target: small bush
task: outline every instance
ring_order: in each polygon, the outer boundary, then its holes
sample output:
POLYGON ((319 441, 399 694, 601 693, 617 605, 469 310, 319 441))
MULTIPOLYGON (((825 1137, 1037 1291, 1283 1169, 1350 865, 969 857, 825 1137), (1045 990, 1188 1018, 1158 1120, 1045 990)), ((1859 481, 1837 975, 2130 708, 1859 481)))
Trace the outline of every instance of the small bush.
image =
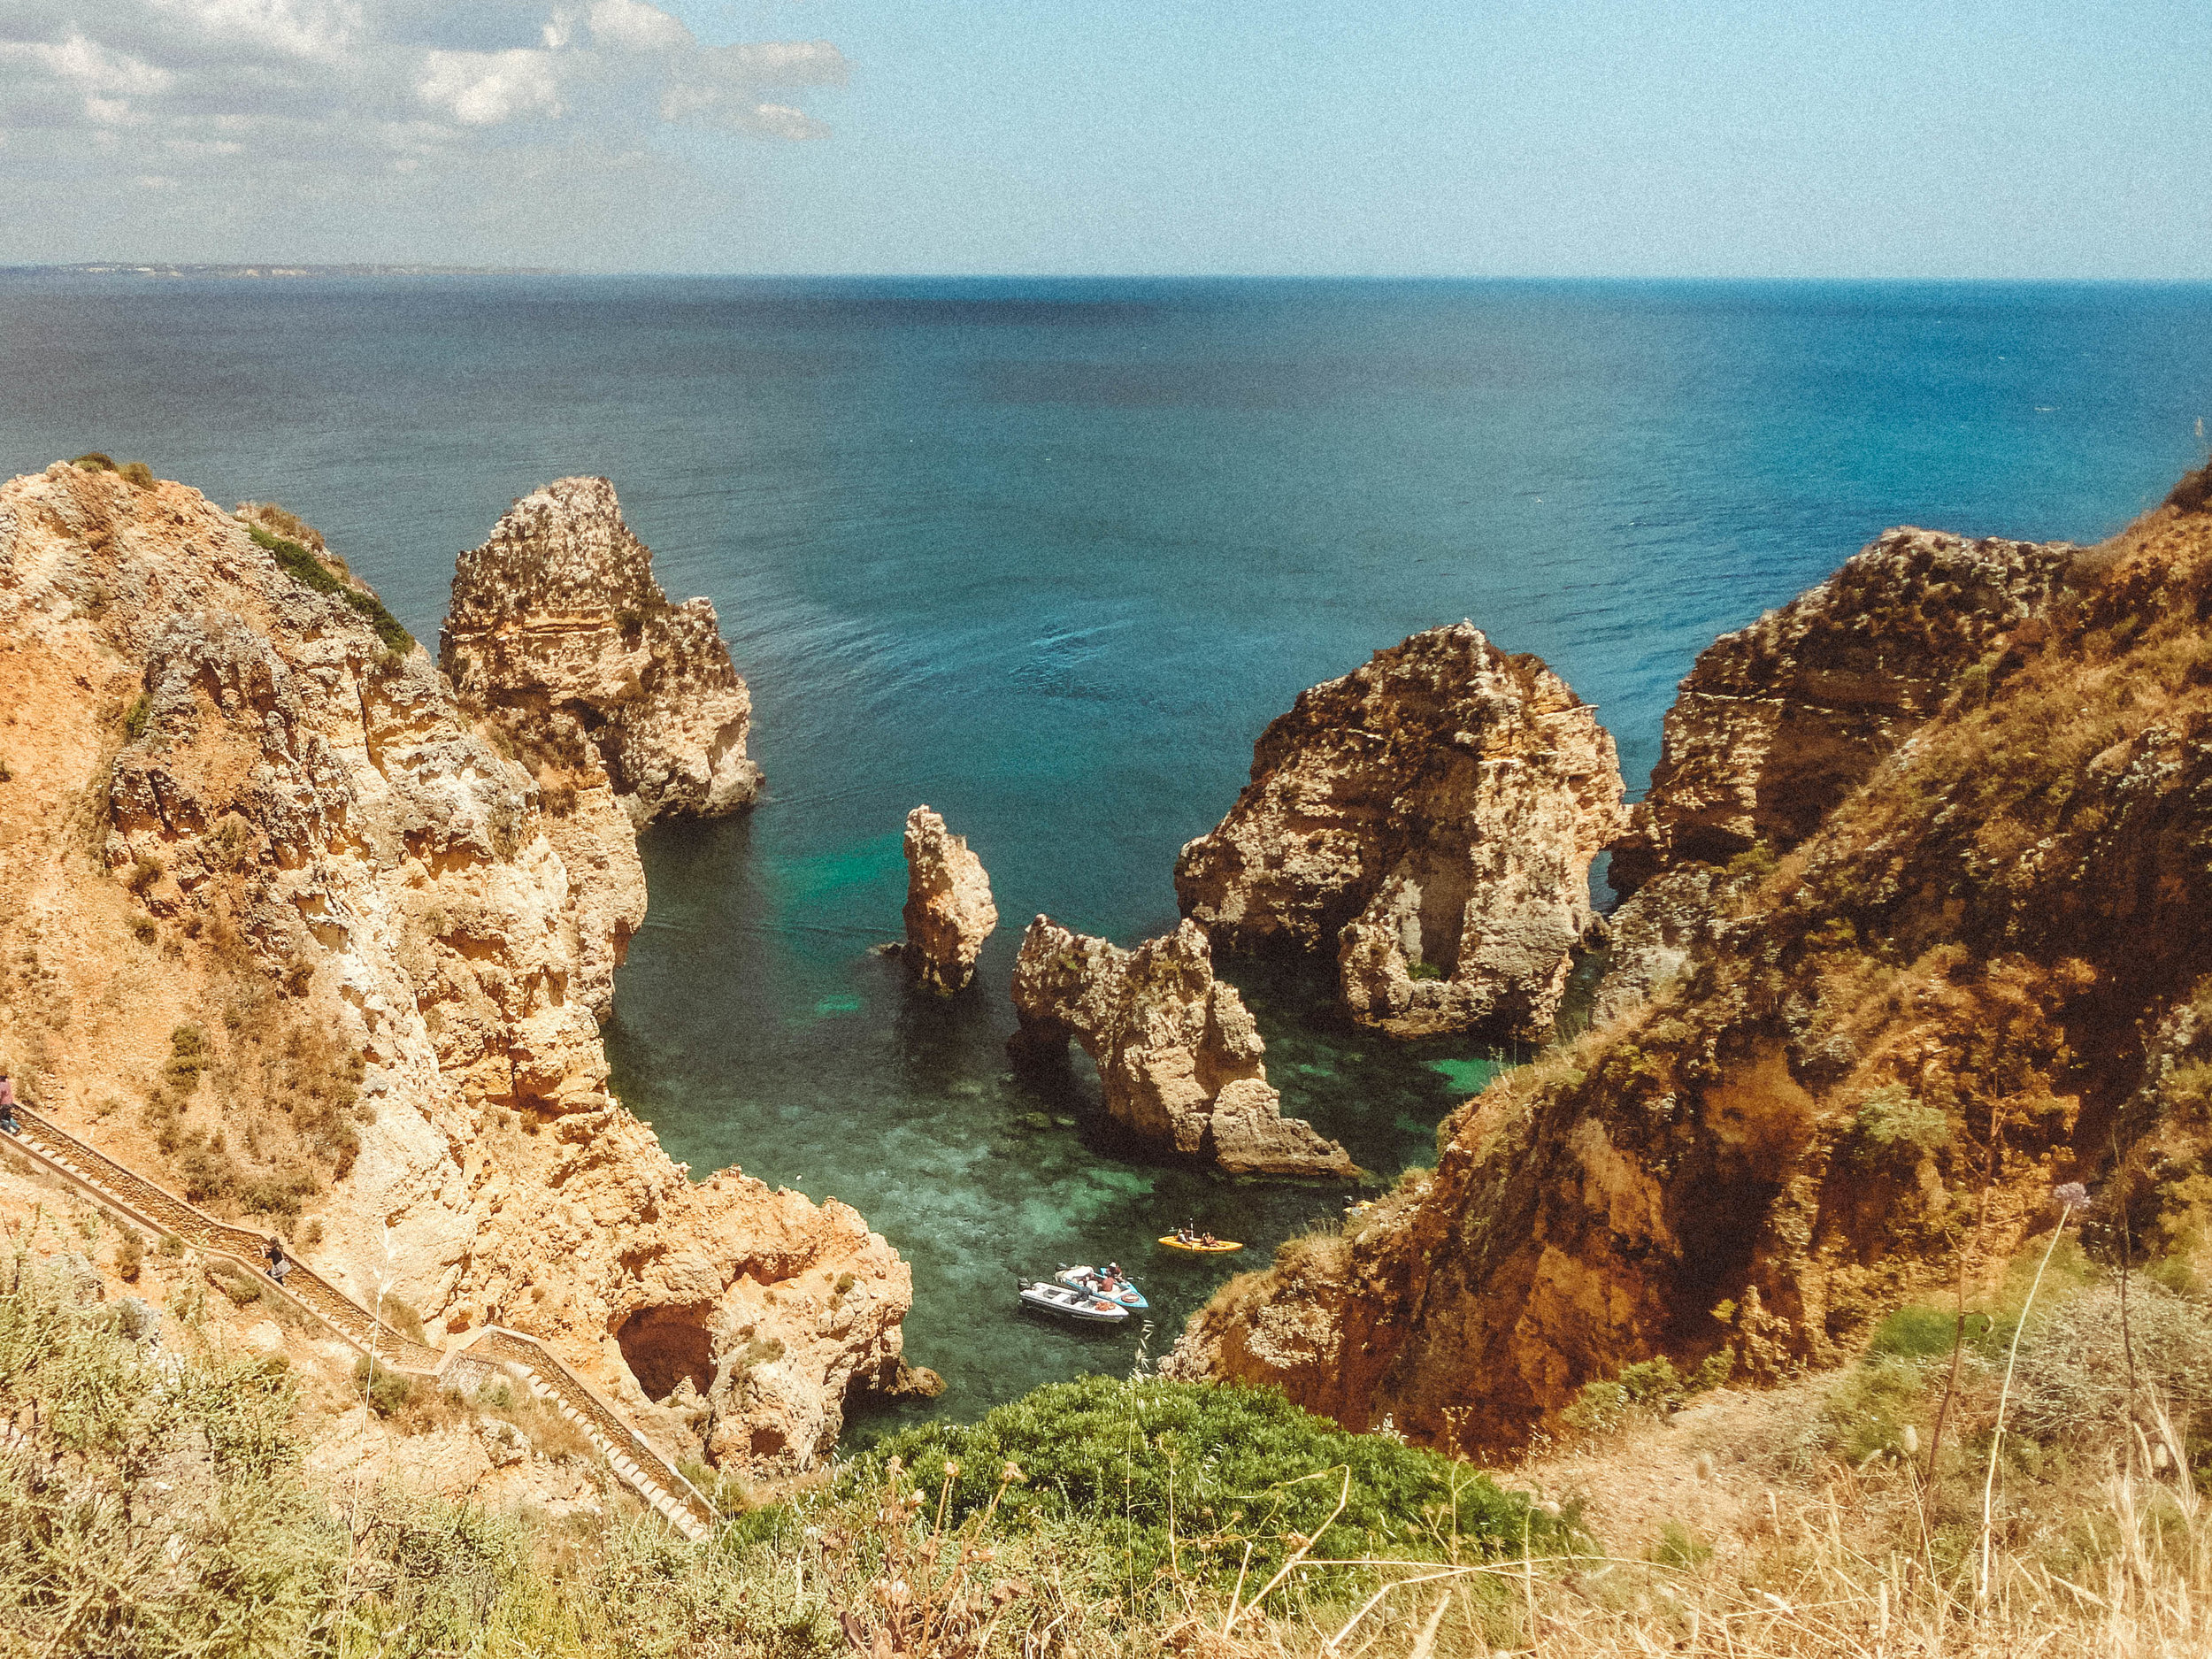
POLYGON ((158 1254, 166 1258, 179 1258, 182 1256, 186 1248, 182 1240, 177 1234, 165 1233, 157 1240, 157 1248, 158 1254))
POLYGON ((379 1314, 387 1325, 411 1340, 419 1342, 426 1340, 423 1323, 417 1310, 408 1302, 397 1297, 387 1295, 379 1305, 379 1314))
POLYGON ((1251 1582, 1260 1582, 1294 1547, 1286 1539, 1317 1535, 1314 1554, 1341 1558, 1365 1553, 1433 1559, 1502 1552, 1532 1538, 1540 1548, 1571 1544, 1574 1526, 1448 1458, 1377 1435, 1351 1434, 1299 1409, 1274 1390, 1091 1377, 1043 1387, 966 1425, 932 1422, 891 1437, 847 1467, 846 1479, 864 1489, 886 1479, 887 1458, 901 1457, 921 1489, 933 1494, 952 1464, 951 1513, 963 1517, 991 1504, 1010 1461, 1026 1477, 1000 1497, 997 1519, 1011 1531, 1055 1520, 1096 1526, 1100 1542, 1141 1580, 1169 1566, 1171 1509, 1182 1571, 1223 1586, 1234 1582, 1248 1551, 1251 1582), (1320 1533, 1342 1492, 1347 1494, 1342 1515, 1320 1533))
POLYGON ((142 897, 161 880, 166 872, 165 864, 158 859, 140 854, 128 868, 124 878, 126 887, 135 895, 142 897))
POLYGON ((1695 1571, 1710 1561, 1714 1554, 1713 1547, 1680 1521, 1670 1520, 1663 1523, 1649 1556, 1655 1563, 1686 1572, 1695 1571))
POLYGON ((117 1274, 127 1283, 136 1283, 141 1276, 144 1253, 144 1240, 134 1229, 124 1228, 121 1233, 114 1259, 117 1274))
POLYGON ((1948 1143, 1953 1131, 1948 1115, 1941 1109, 1923 1103, 1901 1084, 1892 1084, 1872 1091, 1863 1099, 1853 1118, 1854 1132, 1868 1148, 1932 1153, 1948 1143))
POLYGON ((358 1356, 352 1374, 356 1394, 365 1399, 371 1409, 379 1417, 390 1417, 405 1411, 414 1402, 420 1380, 382 1362, 373 1364, 368 1355, 358 1356))
POLYGON ((1409 978, 1417 981, 1437 981, 1445 978, 1443 971, 1438 964, 1424 961, 1412 963, 1409 968, 1409 978))
POLYGON ((143 737, 148 727, 150 711, 150 700, 148 695, 142 692, 126 712, 124 724, 127 739, 134 741, 143 737))
POLYGON ((209 1268, 209 1275, 234 1306, 242 1308, 260 1301, 264 1293, 264 1286, 255 1275, 228 1262, 215 1262, 209 1268))
POLYGON ((157 929, 150 918, 140 914, 130 918, 129 926, 134 939, 142 944, 151 945, 157 939, 157 929))
POLYGON ((200 1141, 195 1136, 187 1139, 177 1165, 187 1200, 201 1206, 225 1205, 238 1195, 246 1179, 245 1172, 232 1156, 217 1143, 200 1141))
POLYGON ((149 466, 142 461, 131 461, 121 465, 115 469, 119 475, 135 488, 148 489, 155 488, 157 480, 149 466))
POLYGON ((88 452, 74 458, 71 465, 88 472, 111 472, 117 470, 116 464, 109 456, 102 452, 88 452))
POLYGON ((1870 1355, 1904 1359, 1929 1358, 1949 1354, 1959 1332, 1955 1311, 1924 1304, 1915 1304, 1896 1310, 1879 1323, 1869 1344, 1870 1355))
POLYGON ((238 1191, 239 1202, 247 1212, 290 1217, 300 1214, 303 1200, 318 1194, 321 1184, 311 1171, 297 1171, 288 1173, 252 1176, 242 1180, 238 1191))

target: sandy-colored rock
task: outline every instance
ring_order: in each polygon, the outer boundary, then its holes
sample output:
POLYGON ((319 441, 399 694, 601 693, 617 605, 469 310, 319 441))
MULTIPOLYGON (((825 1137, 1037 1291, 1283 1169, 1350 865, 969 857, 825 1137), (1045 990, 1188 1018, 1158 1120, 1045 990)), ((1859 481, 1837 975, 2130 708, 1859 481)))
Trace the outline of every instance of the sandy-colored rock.
POLYGON ((1722 862, 1759 842, 1779 853, 1806 839, 1828 811, 1919 725, 1978 671, 1984 686, 2010 634, 2047 610, 2081 550, 2072 545, 1969 538, 1905 526, 1886 532, 1822 583, 1748 627, 1721 636, 1698 657, 1665 718, 1662 756, 1627 833, 1613 849, 1609 879, 1624 894, 1681 861, 1722 862))
MULTIPOLYGON (((2205 1263, 2193 1171, 2212 1161, 2203 1080, 2212 1064, 2202 918, 2212 886, 2212 518, 2160 509, 2095 554, 1900 533, 1712 659, 1777 677, 1732 682, 1749 721, 1744 772, 1707 773, 1728 812, 1662 811, 1676 857, 1617 918, 1621 985, 1604 988, 1594 1029, 1498 1079, 1444 1124, 1439 1160, 1333 1240, 1313 1241, 1228 1286, 1187 1327, 1171 1371, 1279 1386, 1310 1409, 1472 1454, 1494 1454, 1556 1418, 1586 1384, 1654 1357, 1760 1381, 1851 1359, 1889 1311, 1919 1299, 1994 1297, 2024 1249, 2041 1249, 2066 1217, 2059 1194, 2086 1186, 2093 1217, 2126 1215, 2141 1248, 2205 1263), (1692 829, 1768 842, 1753 856, 1700 864, 1692 829), (1886 573, 1901 579, 1851 620, 1839 596, 1886 573), (1794 848, 1771 856, 1801 808, 1816 821, 1794 848), (1799 655, 1772 644, 1793 630, 1820 642, 1799 655), (2069 591, 2034 609, 2062 567, 2069 591)), ((1674 789, 1687 790, 1694 762, 1726 760, 1713 676, 1701 666, 1677 713, 1674 789)))
POLYGON ((921 984, 943 995, 956 993, 971 981, 980 950, 999 920, 986 871, 964 838, 949 833, 942 817, 924 804, 910 810, 904 826, 903 848, 909 872, 909 888, 903 913, 906 938, 902 955, 910 973, 921 984))
POLYGON ((1600 930, 1587 893, 1590 864, 1625 822, 1615 745, 1589 707, 1535 657, 1506 655, 1465 622, 1414 635, 1352 673, 1307 690, 1256 744, 1251 781, 1217 829, 1185 847, 1175 874, 1180 908, 1225 949, 1289 948, 1336 954, 1344 998, 1356 1019, 1403 1036, 1485 1028, 1527 1039, 1544 1036, 1555 1019, 1578 947, 1600 930))
POLYGON ((909 1270, 856 1213, 726 1171, 696 1186, 610 1092, 598 1025, 623 941, 643 912, 633 827, 605 783, 526 768, 475 724, 421 649, 388 649, 353 603, 297 580, 198 491, 58 465, 0 488, 0 1048, 27 1098, 110 1154, 232 1212, 273 1194, 321 1229, 298 1254, 365 1302, 386 1294, 411 1304, 435 1340, 492 1319, 536 1334, 618 1400, 637 1409, 685 1379, 720 1400, 703 1434, 755 1473, 804 1468, 835 1436, 849 1393, 897 1376, 909 1270), (734 1386, 764 1344, 780 1344, 773 1393, 734 1386))
POLYGON ((672 605, 652 572, 650 553, 625 524, 612 484, 603 478, 571 477, 555 480, 516 502, 484 544, 459 556, 440 662, 465 701, 495 718, 510 745, 575 785, 603 770, 615 798, 639 825, 662 816, 713 816, 741 809, 757 795, 762 774, 746 755, 750 696, 731 662, 712 604, 703 597, 672 605))
POLYGON ((1014 974, 1013 998, 1023 1029, 1014 1041, 1018 1054, 1033 1060, 1063 1055, 1071 1036, 1097 1064, 1106 1110, 1117 1122, 1149 1143, 1236 1172, 1350 1176, 1356 1169, 1345 1150, 1299 1119, 1281 1116, 1279 1093, 1266 1082, 1263 1039, 1235 987, 1215 979, 1207 936, 1191 922, 1130 950, 1071 931, 1039 915, 1025 933, 1014 974))

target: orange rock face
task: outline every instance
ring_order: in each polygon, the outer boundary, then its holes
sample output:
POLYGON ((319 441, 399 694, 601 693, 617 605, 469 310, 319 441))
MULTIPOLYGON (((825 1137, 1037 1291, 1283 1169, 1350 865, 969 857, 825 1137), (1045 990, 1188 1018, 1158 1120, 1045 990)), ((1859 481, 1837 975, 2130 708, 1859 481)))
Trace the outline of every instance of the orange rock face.
POLYGON ((848 1394, 898 1379, 909 1271, 856 1212, 726 1171, 697 1186, 609 1091, 598 1024, 645 899, 631 825, 610 769, 528 755, 468 714, 425 652, 378 636, 368 592, 306 545, 269 549, 195 490, 60 465, 0 486, 0 1042, 25 1094, 79 1133, 211 1207, 291 1230, 301 1254, 364 1301, 404 1300, 435 1340, 491 1319, 537 1334, 657 1428, 757 1473, 804 1468, 834 1440, 848 1394))

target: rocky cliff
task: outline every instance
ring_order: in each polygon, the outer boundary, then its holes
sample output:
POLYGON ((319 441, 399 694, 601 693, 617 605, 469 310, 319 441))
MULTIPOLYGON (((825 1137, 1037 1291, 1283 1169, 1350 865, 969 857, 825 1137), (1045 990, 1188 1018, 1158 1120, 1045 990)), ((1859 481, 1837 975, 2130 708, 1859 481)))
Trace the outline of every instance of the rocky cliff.
POLYGON ((986 871, 964 838, 950 833, 942 817, 923 804, 910 810, 904 826, 903 851, 909 871, 909 891, 903 911, 906 939, 901 954, 910 973, 921 984, 941 995, 956 994, 971 981, 980 950, 999 920, 986 871))
POLYGON ((1011 991, 1022 1027, 1011 1046, 1025 1064, 1063 1058, 1072 1037, 1097 1064, 1106 1112, 1131 1133, 1154 1145, 1240 1173, 1349 1176, 1356 1171, 1347 1152, 1302 1120, 1281 1116, 1279 1093, 1265 1079, 1263 1041, 1235 987, 1215 979, 1205 933, 1187 920, 1171 933, 1125 951, 1102 939, 1077 934, 1040 915, 1025 934, 1011 991))
MULTIPOLYGON (((730 1465, 760 1472, 804 1467, 828 1447, 849 1394, 897 1375, 909 1271, 857 1214, 726 1171, 695 1186, 608 1089, 598 1027, 624 941, 643 911, 633 832, 609 769, 519 757, 503 730, 474 723, 430 660, 342 565, 262 511, 250 528, 186 487, 59 465, 0 488, 0 1046, 28 1096, 73 1130, 208 1206, 290 1232, 304 1258, 365 1301, 397 1297, 420 1314, 433 1341, 494 1320, 535 1333, 677 1441, 690 1434, 730 1465)), ((571 565, 572 588, 605 591, 571 565)))
MULTIPOLYGON (((1961 639, 1968 668, 1939 695, 1934 652, 1918 654, 1920 687, 1857 707, 1918 710, 1918 728, 1880 757, 1832 745, 1839 797, 1786 855, 1755 848, 1722 867, 1677 865, 1650 942, 1679 956, 1585 1037, 1497 1082, 1445 1123, 1438 1169, 1413 1176, 1344 1240, 1315 1241, 1232 1285, 1191 1324, 1171 1364, 1183 1372, 1280 1382, 1297 1400, 1358 1426, 1389 1417, 1417 1439, 1472 1449, 1511 1444, 1570 1402, 1581 1384, 1657 1354, 1763 1375, 1847 1356, 1878 1314, 1965 1271, 1982 1286, 2054 1215, 2053 1183, 2085 1178, 2096 1185, 2088 1237, 2108 1248, 2121 1231, 2166 1248, 2198 1236, 2212 1149, 2212 953, 2198 924, 2212 889, 2212 517, 2166 507, 2093 556, 1909 535, 1880 541, 1851 578, 1893 556, 1926 559, 1930 593, 1893 588, 1870 604, 1909 612, 1847 622, 1831 583, 1793 610, 1826 615, 1837 637, 1961 639), (1977 589, 1942 572, 1989 573, 1977 589)), ((1771 708, 1783 694, 1755 678, 1737 680, 1742 696, 1771 708)), ((1771 652, 1758 657, 1786 685, 1807 680, 1771 652)))
POLYGON ((1613 743, 1590 708, 1535 657, 1506 655, 1468 623, 1417 634, 1350 674, 1306 691, 1256 744, 1251 781, 1218 828, 1184 848, 1175 874, 1180 908, 1225 948, 1325 950, 1336 955, 1345 1001, 1356 1019, 1405 1036, 1483 1028, 1526 1039, 1549 1033, 1579 944, 1596 929, 1587 880, 1594 856, 1623 829, 1622 784, 1613 743))
POLYGON ((745 754, 750 708, 748 688, 734 671, 711 603, 700 597, 672 606, 652 573, 649 551, 625 524, 612 484, 602 477, 558 479, 516 502, 484 544, 458 557, 440 662, 467 703, 495 719, 535 766, 555 768, 565 780, 589 780, 603 771, 615 799, 638 825, 665 815, 712 816, 746 806, 758 793, 762 774, 745 754))
POLYGON ((1670 866, 1690 861, 1720 863, 1759 843, 1780 853, 1806 838, 1833 807, 1970 675, 1985 683, 2007 634, 2051 604, 2078 549, 1900 528, 1885 533, 1817 587, 1748 627, 1723 636, 1700 655, 1665 719, 1661 758, 1628 833, 1613 849, 1609 879, 1626 893, 1670 866))

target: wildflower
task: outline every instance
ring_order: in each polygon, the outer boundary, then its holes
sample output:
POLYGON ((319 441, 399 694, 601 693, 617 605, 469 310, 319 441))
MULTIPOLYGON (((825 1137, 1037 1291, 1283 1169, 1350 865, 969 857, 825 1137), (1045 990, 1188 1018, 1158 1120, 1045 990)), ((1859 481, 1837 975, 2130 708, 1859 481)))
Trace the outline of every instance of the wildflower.
POLYGON ((960 1465, 955 1461, 949 1459, 943 1464, 944 1473, 948 1479, 956 1477, 959 1472, 960 1465))
POLYGON ((2054 1196, 2062 1205, 2069 1209, 2085 1205, 2089 1199, 2085 1185, 2078 1182, 2068 1182, 2055 1188, 2054 1196))
POLYGON ((1025 1481, 1026 1477, 1015 1462, 1010 1459, 1004 1464, 1002 1471, 1002 1480, 1010 1483, 1018 1483, 1025 1481))

